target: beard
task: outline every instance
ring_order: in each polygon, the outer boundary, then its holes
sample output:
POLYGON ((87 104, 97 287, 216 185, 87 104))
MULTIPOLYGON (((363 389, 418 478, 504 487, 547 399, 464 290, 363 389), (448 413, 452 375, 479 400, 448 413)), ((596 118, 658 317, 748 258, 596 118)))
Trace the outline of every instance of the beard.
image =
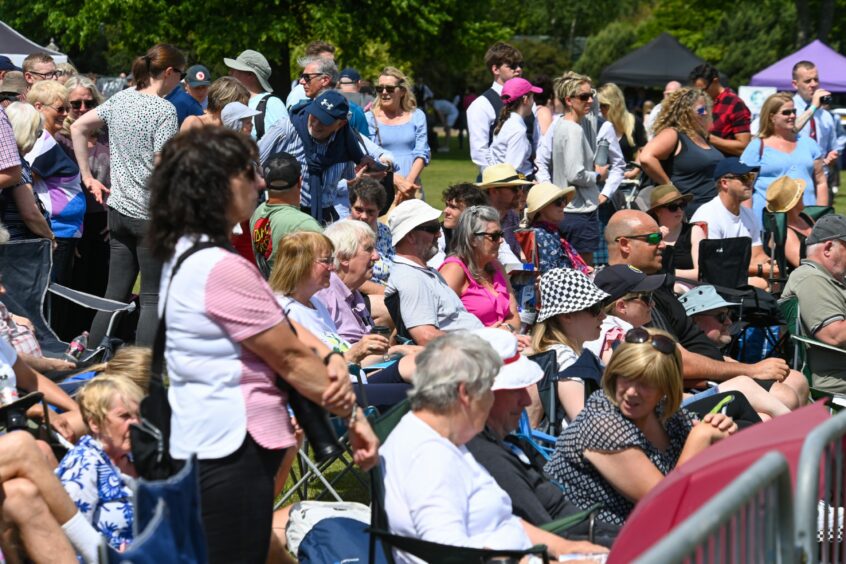
POLYGON ((440 251, 437 244, 437 238, 431 246, 424 250, 422 258, 424 262, 428 262, 432 258, 440 251))

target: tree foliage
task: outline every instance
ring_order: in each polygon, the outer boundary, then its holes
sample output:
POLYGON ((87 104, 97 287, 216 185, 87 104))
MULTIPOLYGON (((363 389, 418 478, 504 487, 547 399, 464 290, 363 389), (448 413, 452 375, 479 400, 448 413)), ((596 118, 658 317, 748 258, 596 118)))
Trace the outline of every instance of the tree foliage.
POLYGON ((574 66, 575 71, 586 74, 597 80, 602 69, 609 65, 632 50, 637 40, 637 36, 631 23, 625 22, 613 22, 595 35, 589 38, 584 52, 574 66))

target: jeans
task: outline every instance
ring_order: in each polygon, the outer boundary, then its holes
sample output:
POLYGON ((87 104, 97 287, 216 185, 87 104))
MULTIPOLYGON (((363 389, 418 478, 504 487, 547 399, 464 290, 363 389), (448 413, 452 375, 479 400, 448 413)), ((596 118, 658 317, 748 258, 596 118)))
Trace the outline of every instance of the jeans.
MULTIPOLYGON (((105 298, 124 302, 128 301, 139 272, 141 276, 140 293, 140 315, 136 332, 135 344, 141 346, 152 346, 158 325, 158 315, 157 308, 162 264, 152 256, 145 239, 149 221, 128 217, 112 209, 108 209, 108 223, 110 235, 109 275, 105 298)), ((90 346, 96 347, 106 335, 111 314, 99 311, 94 319, 89 338, 90 346)))

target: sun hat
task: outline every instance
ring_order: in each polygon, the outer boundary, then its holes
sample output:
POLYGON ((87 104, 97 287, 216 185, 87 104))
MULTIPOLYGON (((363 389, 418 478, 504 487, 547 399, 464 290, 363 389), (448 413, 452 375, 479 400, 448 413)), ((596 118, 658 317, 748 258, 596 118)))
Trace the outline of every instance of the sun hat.
POLYGON ((584 274, 577 270, 565 268, 555 268, 542 275, 540 279, 540 290, 541 308, 536 321, 541 322, 547 319, 563 313, 572 313, 584 310, 609 298, 609 294, 599 288, 584 274))
POLYGON ((679 301, 684 306, 687 317, 725 307, 736 307, 741 304, 729 302, 722 298, 717 292, 714 286, 710 285, 702 285, 694 288, 679 297, 679 301))
POLYGON ((8 71, 0 82, 0 93, 13 94, 21 95, 26 93, 28 86, 25 80, 23 73, 18 71, 8 71))
POLYGON ((315 117, 325 125, 330 125, 340 119, 347 119, 349 112, 349 105, 346 98, 341 94, 334 90, 327 90, 319 95, 310 103, 305 107, 305 111, 315 117))
POLYGON ((241 120, 261 114, 262 113, 252 109, 240 102, 235 101, 227 104, 221 112, 221 120, 225 127, 239 131, 241 130, 241 120))
POLYGON ((271 68, 266 58, 259 52, 252 50, 245 50, 239 54, 236 59, 224 58, 224 64, 231 69, 254 73, 265 92, 272 92, 273 88, 270 86, 269 79, 271 75, 271 68))
POLYGON ((648 197, 648 211, 652 211, 659 207, 681 200, 688 202, 693 199, 693 194, 682 194, 673 184, 664 184, 653 187, 650 191, 648 197))
POLYGON ((714 169, 713 178, 716 180, 728 174, 739 175, 759 171, 760 167, 749 166, 742 163, 738 157, 727 157, 718 162, 714 169))
POLYGON ((831 240, 837 239, 846 240, 846 217, 838 214, 831 214, 821 217, 815 224, 810 235, 805 239, 808 246, 831 240))
POLYGON ((391 231, 392 241, 395 246, 411 231, 418 226, 435 221, 440 217, 441 211, 434 208, 422 200, 416 199, 411 199, 403 202, 396 206, 390 215, 388 222, 389 227, 391 231))
POLYGON ((534 215, 555 200, 561 197, 565 197, 568 203, 572 200, 575 195, 575 188, 571 186, 561 188, 549 182, 544 182, 534 185, 529 191, 526 200, 526 211, 529 222, 533 221, 534 215))
POLYGON ((782 176, 775 179, 769 186, 766 192, 766 209, 771 212, 779 213, 788 211, 794 207, 802 197, 806 187, 806 183, 804 180, 791 178, 787 176, 782 176))
POLYGON ((597 287, 609 294, 612 300, 617 300, 628 293, 639 292, 651 292, 662 286, 666 279, 666 274, 647 275, 640 270, 630 265, 618 264, 605 267, 595 275, 594 282, 597 287))
POLYGON ((483 190, 491 188, 513 186, 522 186, 532 184, 526 179, 524 174, 518 173, 512 165, 504 163, 489 166, 484 169, 482 173, 482 181, 475 185, 483 190))
POLYGON ((471 332, 486 341, 504 362, 493 382, 492 391, 522 389, 535 384, 543 378, 544 373, 540 366, 519 353, 517 338, 510 332, 495 328, 488 327, 471 331, 471 332))
POLYGON ((294 156, 286 152, 273 154, 262 164, 262 174, 269 190, 284 190, 293 187, 297 185, 301 175, 301 166, 294 156))
POLYGON ((190 66, 186 72, 186 81, 191 87, 206 86, 211 85, 212 75, 208 68, 200 64, 190 66))
POLYGON ((518 77, 510 79, 504 83, 500 97, 505 104, 509 103, 530 93, 538 94, 543 92, 542 88, 532 85, 528 80, 518 77))

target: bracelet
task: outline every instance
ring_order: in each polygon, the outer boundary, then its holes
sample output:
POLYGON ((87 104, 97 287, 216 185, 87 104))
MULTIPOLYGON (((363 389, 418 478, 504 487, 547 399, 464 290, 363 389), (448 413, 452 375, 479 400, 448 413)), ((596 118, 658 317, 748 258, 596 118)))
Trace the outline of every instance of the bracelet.
POLYGON ((812 104, 807 108, 811 110, 812 114, 818 109, 815 105, 812 104))
POLYGON ((322 361, 324 365, 328 366, 332 356, 334 355, 338 355, 344 358, 342 354, 339 351, 333 350, 323 357, 322 361))
POLYGON ((357 419, 358 410, 358 406, 354 406, 350 415, 347 422, 347 427, 350 428, 354 425, 357 419))

